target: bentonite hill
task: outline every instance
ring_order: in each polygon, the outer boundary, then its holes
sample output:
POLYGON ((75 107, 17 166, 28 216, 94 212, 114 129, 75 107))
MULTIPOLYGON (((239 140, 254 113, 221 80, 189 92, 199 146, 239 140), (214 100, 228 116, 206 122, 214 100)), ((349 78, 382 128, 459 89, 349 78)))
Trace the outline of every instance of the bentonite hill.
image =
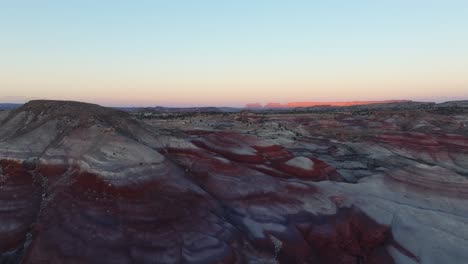
POLYGON ((152 112, 129 113, 86 103, 58 101, 32 101, 16 109, 0 112, 0 263, 276 263, 371 264, 468 263, 468 108, 462 103, 412 105, 408 103, 351 108, 306 109, 299 111, 159 114, 152 112))

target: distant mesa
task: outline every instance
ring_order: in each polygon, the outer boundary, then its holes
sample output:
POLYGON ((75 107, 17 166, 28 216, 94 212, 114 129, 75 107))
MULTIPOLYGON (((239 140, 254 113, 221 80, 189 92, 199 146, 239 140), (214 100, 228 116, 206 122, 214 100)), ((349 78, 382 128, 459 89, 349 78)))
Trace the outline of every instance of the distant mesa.
POLYGON ((250 103, 245 106, 245 108, 252 109, 267 109, 290 108, 308 107, 321 106, 348 106, 363 105, 372 104, 395 103, 403 103, 412 102, 409 100, 376 100, 372 101, 355 101, 333 102, 291 102, 283 104, 279 103, 267 103, 264 107, 259 103, 250 103))
POLYGON ((245 107, 245 108, 252 109, 261 109, 264 107, 259 103, 248 103, 245 107))
POLYGON ((269 103, 265 105, 265 108, 271 109, 274 108, 272 109, 277 108, 284 108, 287 106, 280 104, 282 103, 269 103))
POLYGON ((382 100, 380 101, 358 101, 336 102, 294 102, 288 103, 287 102, 286 107, 292 108, 297 107, 303 107, 322 106, 346 106, 363 105, 372 104, 393 103, 398 103, 411 102, 408 100, 382 100))

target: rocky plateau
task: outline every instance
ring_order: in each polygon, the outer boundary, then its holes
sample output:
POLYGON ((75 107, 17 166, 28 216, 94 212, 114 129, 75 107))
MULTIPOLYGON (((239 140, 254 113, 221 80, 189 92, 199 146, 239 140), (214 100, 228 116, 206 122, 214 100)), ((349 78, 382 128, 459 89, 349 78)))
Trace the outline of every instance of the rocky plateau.
POLYGON ((170 116, 136 111, 127 112, 79 102, 37 100, 15 109, 0 111, 0 264, 73 263, 216 263, 419 264, 468 264, 468 108, 465 104, 425 105, 399 108, 396 101, 389 107, 379 106, 313 111, 260 112, 256 111, 179 113, 170 116))

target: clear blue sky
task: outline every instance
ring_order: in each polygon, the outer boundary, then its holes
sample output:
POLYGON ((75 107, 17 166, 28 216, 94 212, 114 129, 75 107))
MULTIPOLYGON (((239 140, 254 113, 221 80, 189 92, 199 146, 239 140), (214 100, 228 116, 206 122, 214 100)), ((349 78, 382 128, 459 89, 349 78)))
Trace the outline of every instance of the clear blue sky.
POLYGON ((0 99, 27 98, 73 99, 97 102, 107 105, 240 105, 251 102, 329 101, 384 99, 447 100, 468 98, 468 1, 440 0, 323 1, 223 0, 112 1, 106 0, 47 1, 0 1, 0 99))

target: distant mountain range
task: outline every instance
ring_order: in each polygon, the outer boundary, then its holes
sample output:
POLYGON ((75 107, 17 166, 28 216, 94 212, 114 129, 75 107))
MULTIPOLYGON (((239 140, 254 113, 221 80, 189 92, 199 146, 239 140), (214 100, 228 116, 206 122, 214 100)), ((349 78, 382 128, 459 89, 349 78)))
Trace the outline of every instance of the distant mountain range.
POLYGON ((117 107, 114 109, 118 109, 123 111, 132 112, 148 112, 163 113, 186 112, 198 112, 202 113, 215 112, 238 112, 242 110, 242 108, 226 107, 208 107, 210 106, 204 107, 169 107, 158 106, 154 107, 117 107))
POLYGON ((279 103, 268 103, 264 106, 259 103, 250 103, 245 106, 245 108, 254 109, 258 109, 262 108, 267 109, 290 108, 308 107, 321 106, 343 106, 366 105, 371 104, 394 103, 403 103, 412 102, 409 100, 382 100, 378 101, 355 101, 333 102, 291 102, 283 104, 279 103))
MULTIPOLYGON (((114 107, 112 108, 127 112, 142 112, 165 113, 198 113, 221 112, 225 113, 234 112, 239 112, 243 110, 268 111, 274 110, 287 111, 291 109, 299 109, 303 108, 307 110, 327 110, 334 109, 341 110, 349 108, 353 109, 393 108, 410 108, 426 106, 439 107, 468 107, 468 100, 450 101, 442 103, 426 102, 419 102, 408 100, 382 100, 380 101, 359 101, 337 102, 292 102, 283 104, 279 103, 268 103, 264 105, 257 103, 252 103, 248 104, 244 107, 212 107, 208 106, 204 107, 165 107, 161 106, 149 107, 114 107)), ((24 104, 12 103, 0 103, 0 110, 8 110, 15 109, 22 106, 24 104)))
POLYGON ((0 103, 0 110, 5 110, 14 109, 19 107, 24 104, 8 103, 0 103))

